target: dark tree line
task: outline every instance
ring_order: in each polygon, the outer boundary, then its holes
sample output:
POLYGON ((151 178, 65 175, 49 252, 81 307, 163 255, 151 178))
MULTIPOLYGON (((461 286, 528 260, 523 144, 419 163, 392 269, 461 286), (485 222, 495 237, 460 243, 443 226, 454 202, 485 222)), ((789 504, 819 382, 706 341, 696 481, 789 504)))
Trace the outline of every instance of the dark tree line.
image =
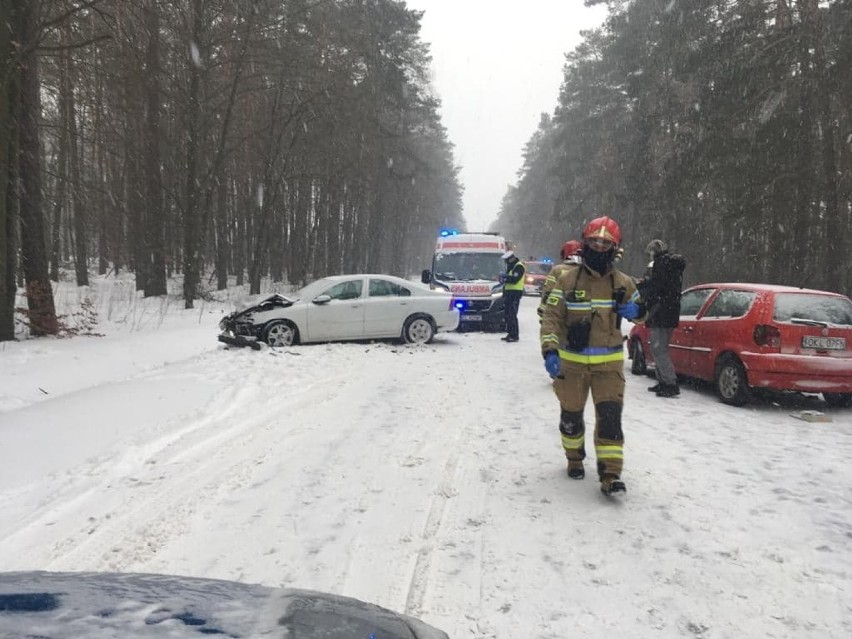
POLYGON ((25 286, 32 335, 57 331, 51 288, 63 265, 73 265, 78 285, 87 285, 90 269, 102 274, 129 268, 144 295, 164 295, 168 276, 182 274, 185 306, 191 308, 211 273, 218 289, 227 286, 229 275, 258 293, 264 276, 297 284, 332 273, 370 271, 405 275, 418 271, 428 259, 438 227, 462 224, 459 174, 428 83, 429 50, 419 39, 420 15, 397 0, 52 0, 37 2, 0 2, 0 58, 3 62, 0 92, 0 340, 13 339, 15 286, 25 286))
POLYGON ((553 115, 545 115, 528 143, 518 181, 505 196, 496 226, 527 252, 557 254, 561 241, 578 237, 586 221, 599 215, 611 215, 621 223, 626 254, 623 269, 638 274, 644 270, 644 245, 655 236, 666 239, 689 258, 689 281, 733 280, 784 283, 852 293, 852 36, 852 0, 751 0, 747 2, 638 0, 611 4, 609 17, 601 29, 585 34, 584 42, 567 56, 563 83, 553 115))

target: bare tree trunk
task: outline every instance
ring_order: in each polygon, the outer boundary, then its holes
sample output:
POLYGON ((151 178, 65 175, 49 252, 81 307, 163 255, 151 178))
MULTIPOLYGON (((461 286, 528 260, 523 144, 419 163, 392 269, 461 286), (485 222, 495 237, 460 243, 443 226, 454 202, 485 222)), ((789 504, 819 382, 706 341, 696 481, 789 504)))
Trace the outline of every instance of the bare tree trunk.
POLYGON ((215 235, 216 257, 217 290, 227 289, 228 273, 228 250, 231 243, 228 222, 227 197, 227 183, 224 170, 224 163, 222 163, 217 178, 217 194, 215 235))
POLYGON ((58 102, 59 116, 59 128, 57 136, 56 189, 53 208, 53 218, 50 232, 51 236, 50 280, 59 281, 59 271, 61 243, 62 215, 66 200, 66 190, 68 181, 67 164, 68 125, 67 120, 68 115, 67 96, 70 89, 68 80, 66 60, 67 52, 62 52, 59 68, 60 77, 58 102))
POLYGON ((146 59, 145 82, 146 104, 145 169, 146 200, 147 214, 145 228, 145 244, 147 248, 145 256, 148 266, 147 277, 144 288, 145 297, 165 295, 167 291, 165 259, 166 255, 165 242, 165 225, 161 178, 160 136, 160 65, 159 54, 160 22, 156 0, 151 0, 145 9, 145 18, 148 43, 146 59))
MULTIPOLYGON (((186 186, 184 216, 184 284, 183 288, 185 309, 194 308, 194 300, 197 294, 200 272, 200 257, 201 235, 199 207, 199 189, 197 181, 199 170, 199 154, 200 136, 198 119, 201 111, 199 98, 200 86, 200 76, 197 57, 201 54, 189 55, 189 87, 186 117, 187 132, 186 149, 186 186)), ((192 0, 191 30, 192 34, 188 47, 199 47, 202 28, 202 0, 192 0)))
POLYGON ((109 268, 108 256, 110 249, 109 239, 111 234, 112 222, 111 216, 106 213, 106 195, 109 191, 109 173, 105 156, 106 142, 105 125, 104 84, 103 61, 100 55, 96 51, 95 62, 95 94, 92 154, 92 164, 96 176, 93 180, 95 188, 95 204, 91 211, 91 219, 96 220, 97 236, 98 275, 105 275, 109 268))
MULTIPOLYGON (((14 229, 13 222, 14 216, 10 206, 12 189, 12 139, 14 134, 13 113, 10 102, 14 85, 15 69, 13 63, 13 50, 10 29, 2 28, 0 32, 0 341, 14 340, 14 301, 15 297, 14 258, 14 229)), ((18 22, 13 15, 12 0, 0 0, 0 25, 14 25, 18 22)))
POLYGON ((74 246, 76 282, 78 286, 89 286, 88 271, 87 228, 86 211, 81 201, 81 187, 80 166, 81 160, 79 148, 76 115, 76 102, 71 81, 73 70, 70 56, 66 60, 67 65, 66 72, 69 82, 67 97, 67 118, 68 156, 71 187, 71 208, 74 230, 74 246))
POLYGON ((38 3, 28 3, 24 9, 19 23, 23 55, 21 69, 19 154, 21 237, 22 263, 25 279, 29 313, 30 333, 35 336, 58 333, 58 326, 49 275, 44 218, 42 209, 40 144, 38 132, 38 119, 41 111, 39 93, 39 82, 36 49, 37 17, 38 3))
MULTIPOLYGON (((120 103, 122 126, 121 137, 123 168, 116 180, 116 189, 126 207, 124 212, 127 250, 126 258, 129 268, 135 272, 136 291, 144 290, 149 274, 149 267, 145 237, 145 217, 143 179, 143 169, 140 161, 143 136, 141 122, 143 115, 138 110, 138 105, 144 101, 144 93, 139 91, 143 80, 138 68, 137 55, 131 43, 131 37, 140 30, 127 8, 128 2, 116 2, 116 22, 119 35, 118 59, 123 69, 120 103)), ((116 247, 115 267, 117 270, 120 252, 116 247)), ((120 247, 123 238, 117 237, 120 247)))
MULTIPOLYGON (((826 227, 826 235, 838 246, 847 246, 848 230, 842 220, 839 205, 837 166, 837 158, 835 154, 835 142, 837 135, 837 127, 831 111, 831 82, 826 70, 825 49, 821 33, 819 11, 813 11, 810 15, 810 19, 815 21, 814 30, 818 35, 815 50, 816 99, 819 121, 819 128, 822 138, 822 164, 826 227)), ((838 250, 828 250, 823 253, 825 260, 825 268, 819 271, 822 279, 819 283, 820 287, 837 290, 837 284, 841 284, 836 275, 843 272, 848 257, 838 250)))

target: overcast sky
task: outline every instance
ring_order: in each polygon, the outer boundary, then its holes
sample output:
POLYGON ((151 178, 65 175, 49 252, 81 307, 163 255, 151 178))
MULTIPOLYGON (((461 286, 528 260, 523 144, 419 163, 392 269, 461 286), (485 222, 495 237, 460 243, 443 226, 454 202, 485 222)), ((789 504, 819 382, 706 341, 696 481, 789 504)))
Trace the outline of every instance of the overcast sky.
POLYGON ((581 0, 440 0, 406 0, 410 8, 423 11, 421 39, 431 45, 434 87, 442 102, 442 120, 455 147, 456 163, 462 167, 461 180, 465 188, 464 211, 470 231, 485 230, 495 219, 507 186, 516 182, 523 147, 536 129, 542 112, 552 113, 557 101, 565 55, 581 41, 579 30, 598 27, 606 16, 604 7, 585 8, 581 0))

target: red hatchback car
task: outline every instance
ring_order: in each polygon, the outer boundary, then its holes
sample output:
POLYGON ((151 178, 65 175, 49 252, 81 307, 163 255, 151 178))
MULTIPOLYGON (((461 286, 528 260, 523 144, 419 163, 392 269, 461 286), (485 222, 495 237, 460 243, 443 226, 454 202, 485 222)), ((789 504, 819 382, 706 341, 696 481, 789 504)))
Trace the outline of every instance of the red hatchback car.
MULTIPOLYGON (((678 375, 713 382, 722 402, 737 406, 747 404, 752 388, 820 393, 830 406, 849 406, 852 402, 852 301, 846 296, 824 291, 773 285, 741 283, 718 283, 693 286, 683 292, 680 308, 680 324, 673 332, 670 348, 671 358, 678 375)), ((650 350, 648 327, 636 325, 631 329, 628 346, 632 374, 645 374, 653 362, 650 350)))

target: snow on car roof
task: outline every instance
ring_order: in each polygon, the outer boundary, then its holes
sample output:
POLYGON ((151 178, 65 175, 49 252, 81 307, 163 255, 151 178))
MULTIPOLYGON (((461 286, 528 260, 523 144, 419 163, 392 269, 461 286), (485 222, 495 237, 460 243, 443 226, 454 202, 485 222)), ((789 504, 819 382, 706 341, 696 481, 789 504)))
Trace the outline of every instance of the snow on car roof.
POLYGON ((808 293, 830 295, 844 297, 836 292, 783 285, 758 283, 738 282, 716 282, 714 283, 707 283, 697 284, 689 287, 689 289, 712 288, 718 288, 722 287, 731 288, 739 288, 748 290, 778 292, 808 293))

